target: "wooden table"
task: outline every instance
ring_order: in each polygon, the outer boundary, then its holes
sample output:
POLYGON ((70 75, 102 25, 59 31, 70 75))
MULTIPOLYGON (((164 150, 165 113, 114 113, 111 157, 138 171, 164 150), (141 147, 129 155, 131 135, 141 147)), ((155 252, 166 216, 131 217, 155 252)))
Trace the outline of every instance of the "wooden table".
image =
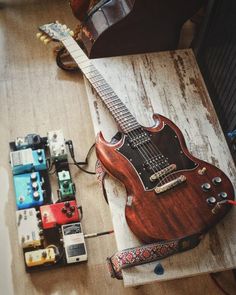
MULTIPOLYGON (((152 113, 159 113, 173 120, 182 131, 189 149, 194 156, 207 161, 221 168, 235 184, 236 176, 236 170, 214 109, 195 59, 191 49, 169 52, 93 60, 95 65, 121 99, 142 125, 147 126, 153 126, 152 113)), ((236 267, 236 234, 233 225, 236 221, 236 211, 234 207, 224 220, 208 233, 198 247, 190 251, 167 258, 161 261, 164 271, 163 275, 157 275, 153 272, 157 262, 152 263, 123 270, 124 286, 133 286, 158 281, 168 280, 205 273, 216 272, 236 267)), ((110 207, 118 250, 141 245, 129 229, 125 220, 124 211, 126 200, 126 193, 124 187, 117 181, 109 177, 105 182, 110 207)), ((101 130, 108 141, 116 132, 118 128, 99 98, 95 95, 87 81, 86 86, 93 123, 96 133, 101 130)))

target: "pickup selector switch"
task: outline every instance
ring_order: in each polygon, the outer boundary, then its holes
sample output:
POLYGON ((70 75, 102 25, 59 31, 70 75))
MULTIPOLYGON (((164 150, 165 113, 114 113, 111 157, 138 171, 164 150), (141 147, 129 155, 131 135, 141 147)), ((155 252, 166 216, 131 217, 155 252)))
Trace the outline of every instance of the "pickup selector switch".
POLYGON ((213 184, 217 185, 221 184, 222 180, 220 177, 214 177, 212 180, 213 184))
POLYGON ((211 185, 209 183, 205 183, 201 185, 202 189, 205 191, 209 191, 211 189, 211 185))
POLYGON ((226 199, 228 196, 226 192, 221 192, 217 195, 223 199, 226 199))
POLYGON ((214 197, 208 197, 210 198, 206 198, 208 199, 206 200, 208 204, 215 204, 216 202, 216 198, 214 197))

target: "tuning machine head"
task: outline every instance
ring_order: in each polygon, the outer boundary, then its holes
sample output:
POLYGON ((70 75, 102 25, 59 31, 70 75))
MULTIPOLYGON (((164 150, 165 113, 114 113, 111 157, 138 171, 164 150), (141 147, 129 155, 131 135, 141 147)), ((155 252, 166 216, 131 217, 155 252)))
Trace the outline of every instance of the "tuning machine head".
POLYGON ((51 38, 47 36, 48 35, 41 33, 43 32, 40 32, 36 34, 36 37, 46 45, 47 44, 51 41, 51 38))

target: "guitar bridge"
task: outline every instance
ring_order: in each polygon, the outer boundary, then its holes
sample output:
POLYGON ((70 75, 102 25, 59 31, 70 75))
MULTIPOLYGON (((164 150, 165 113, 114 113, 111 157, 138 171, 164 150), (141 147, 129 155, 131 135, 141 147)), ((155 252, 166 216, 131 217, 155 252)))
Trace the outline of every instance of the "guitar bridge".
POLYGON ((151 174, 150 181, 153 182, 156 180, 157 180, 162 177, 165 176, 170 173, 176 170, 177 167, 176 164, 172 164, 168 166, 161 170, 157 172, 152 175, 151 174))
POLYGON ((180 175, 179 177, 161 186, 158 186, 154 189, 157 194, 163 193, 164 192, 182 183, 186 181, 186 177, 184 175, 180 175))

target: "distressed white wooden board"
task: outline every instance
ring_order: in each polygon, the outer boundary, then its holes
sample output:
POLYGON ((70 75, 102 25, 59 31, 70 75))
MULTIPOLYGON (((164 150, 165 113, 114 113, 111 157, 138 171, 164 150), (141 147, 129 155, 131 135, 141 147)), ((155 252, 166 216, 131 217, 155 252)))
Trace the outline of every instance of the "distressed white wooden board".
MULTIPOLYGON (((124 102, 140 123, 146 126, 152 126, 152 115, 155 111, 173 120, 182 131, 188 147, 192 154, 221 168, 230 178, 234 185, 236 181, 236 170, 222 131, 193 54, 191 50, 180 50, 173 52, 158 53, 93 60, 94 64, 109 83, 120 98, 124 102)), ((165 274, 157 276, 153 271, 157 262, 150 263, 145 265, 131 268, 123 271, 124 282, 125 286, 133 286, 158 281, 196 275, 201 273, 214 272, 236 267, 236 236, 233 225, 236 221, 236 211, 234 207, 222 222, 210 231, 198 247, 190 251, 172 256, 161 261, 165 274)), ((109 177, 106 182, 106 186, 112 217, 118 250, 136 246, 140 244, 129 229, 125 220, 124 211, 126 199, 126 193, 124 187, 117 181, 109 177)), ((86 80, 86 86, 95 132, 102 131, 107 141, 116 133, 117 127, 106 108, 95 94, 86 80)))

